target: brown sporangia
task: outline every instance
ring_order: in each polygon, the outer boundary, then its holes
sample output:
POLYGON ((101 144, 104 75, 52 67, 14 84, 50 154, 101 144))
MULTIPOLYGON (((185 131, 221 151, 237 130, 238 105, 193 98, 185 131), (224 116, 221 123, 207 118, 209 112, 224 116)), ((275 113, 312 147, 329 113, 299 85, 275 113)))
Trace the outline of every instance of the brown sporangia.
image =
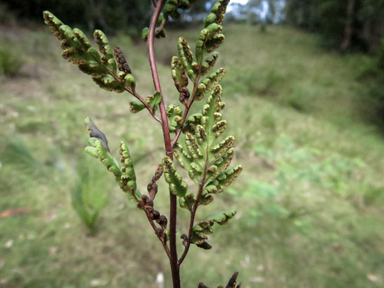
MULTIPOLYGON (((199 198, 201 199, 199 200, 201 205, 207 205, 211 203, 214 199, 215 198, 211 195, 203 195, 199 198)), ((200 248, 204 248, 205 249, 204 247, 200 247, 200 248)))
POLYGON ((100 44, 102 43, 102 35, 97 31, 96 30, 94 34, 95 40, 98 43, 100 52, 104 54, 106 53, 106 50, 104 46, 100 44))
POLYGON ((182 92, 180 92, 179 96, 179 100, 182 104, 187 105, 190 95, 190 91, 189 93, 188 89, 184 89, 186 90, 182 92))
POLYGON ((211 172, 215 172, 217 170, 217 166, 212 166, 208 168, 208 171, 211 172))
POLYGON ((142 198, 143 208, 153 208, 153 201, 149 199, 150 198, 146 195, 142 195, 141 198, 142 198))
POLYGON ((182 37, 181 38, 181 46, 183 47, 184 53, 185 56, 188 61, 192 62, 194 58, 188 43, 186 39, 182 37))
POLYGON ((167 227, 168 222, 167 218, 163 215, 161 215, 156 221, 161 227, 161 228, 165 230, 167 227))
POLYGON ((185 234, 183 234, 179 237, 184 240, 182 242, 183 246, 187 247, 189 240, 188 236, 185 234))
POLYGON ((121 49, 117 46, 114 49, 114 53, 116 61, 117 62, 119 71, 121 71, 125 72, 126 76, 128 74, 132 74, 132 72, 128 64, 128 63, 125 58, 121 49))
POLYGON ((239 273, 237 272, 235 272, 230 279, 226 287, 227 288, 240 288, 241 286, 241 282, 238 284, 236 283, 237 279, 239 273))
POLYGON ((234 146, 234 142, 235 138, 233 136, 229 136, 224 140, 211 149, 212 152, 215 153, 215 157, 216 159, 226 152, 231 148, 234 146))
POLYGON ((152 182, 147 185, 147 190, 149 194, 149 197, 152 199, 154 199, 156 194, 157 194, 158 188, 157 184, 153 182, 152 182))
POLYGON ((155 220, 160 218, 160 214, 159 211, 155 210, 154 209, 151 215, 151 217, 155 220))
POLYGON ((185 70, 180 61, 178 57, 173 57, 172 60, 172 77, 174 81, 174 84, 179 93, 179 101, 185 105, 186 105, 190 96, 190 93, 187 87, 188 85, 188 78, 185 72, 185 70))
POLYGON ((105 65, 109 64, 108 63, 108 61, 112 56, 112 52, 105 34, 100 30, 96 30, 94 33, 94 37, 95 41, 98 45, 99 49, 99 51, 103 54, 101 58, 101 62, 105 65))
POLYGON ((158 38, 165 38, 166 36, 166 34, 165 29, 164 29, 160 27, 162 29, 156 29, 155 33, 155 37, 158 38))
MULTIPOLYGON (((181 77, 184 83, 186 83, 185 85, 181 85, 181 84, 178 80, 174 80, 174 84, 176 88, 180 94, 179 97, 179 101, 184 104, 186 104, 186 102, 189 98, 190 97, 190 93, 187 87, 188 83, 188 79, 186 75, 182 73, 181 77)), ((183 69, 181 66, 180 69, 183 69)))
POLYGON ((159 164, 156 170, 155 174, 152 179, 153 182, 157 182, 160 178, 161 177, 163 172, 163 168, 162 164, 159 164))
POLYGON ((153 208, 154 204, 152 199, 151 199, 146 195, 142 195, 141 197, 142 201, 138 203, 138 208, 145 210, 148 214, 148 215, 151 220, 154 220, 162 227, 158 229, 165 230, 167 227, 168 221, 166 217, 167 216, 161 215, 159 214, 161 213, 153 208))
POLYGON ((217 138, 225 131, 226 127, 226 122, 227 121, 223 120, 219 122, 212 127, 212 131, 215 132, 215 137, 217 138))
POLYGON ((198 129, 199 134, 196 136, 203 140, 205 140, 207 136, 205 131, 203 127, 201 126, 196 127, 198 128, 198 129))
MULTIPOLYGON (((230 279, 228 283, 225 288, 241 288, 241 282, 238 284, 236 283, 239 272, 235 272, 230 279)), ((201 282, 200 282, 198 286, 198 288, 209 288, 201 282)), ((220 286, 217 288, 221 288, 224 286, 220 286)))
POLYGON ((156 182, 160 179, 163 173, 163 166, 160 164, 159 164, 156 170, 155 174, 152 178, 152 180, 147 186, 147 190, 149 194, 149 198, 152 200, 154 200, 158 190, 158 187, 156 182))
POLYGON ((84 54, 85 54, 83 50, 79 48, 73 47, 71 47, 62 52, 62 57, 67 60, 67 61, 78 65, 82 64, 86 64, 89 62, 85 59, 82 59, 78 57, 79 55, 84 54), (73 56, 75 57, 72 57, 73 56))
POLYGON ((241 172, 243 168, 241 168, 243 167, 239 165, 230 169, 231 174, 229 174, 227 178, 223 181, 222 182, 221 184, 225 186, 229 186, 238 176, 241 172))

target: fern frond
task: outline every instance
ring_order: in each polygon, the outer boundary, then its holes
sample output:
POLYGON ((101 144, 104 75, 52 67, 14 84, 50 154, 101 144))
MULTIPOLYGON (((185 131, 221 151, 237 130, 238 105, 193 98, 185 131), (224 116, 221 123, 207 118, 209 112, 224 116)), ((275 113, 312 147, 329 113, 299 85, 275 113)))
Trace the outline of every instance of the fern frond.
POLYGON ((221 99, 222 90, 220 85, 216 85, 207 100, 201 111, 189 117, 184 125, 185 140, 176 144, 174 148, 174 155, 181 167, 188 171, 189 177, 199 185, 199 192, 195 199, 202 205, 207 205, 213 201, 213 194, 221 193, 223 190, 223 186, 228 186, 235 180, 242 171, 242 167, 239 165, 229 169, 228 168, 234 156, 235 151, 233 147, 235 138, 233 136, 229 136, 216 145, 215 142, 226 129, 226 121, 222 119, 221 111, 225 106, 221 99))
MULTIPOLYGON (((95 83, 105 90, 120 93, 129 88, 132 94, 135 90, 135 78, 124 70, 123 75, 117 71, 118 66, 114 58, 113 51, 105 34, 100 30, 94 31, 94 39, 98 46, 101 56, 91 44, 89 40, 81 30, 76 28, 72 30, 69 26, 65 25, 54 15, 48 11, 43 12, 45 22, 54 34, 61 42, 61 47, 64 51, 62 53, 62 57, 68 61, 77 65, 80 70, 86 74, 91 75, 95 83)), ((118 46, 117 57, 119 64, 119 70, 127 68, 127 65, 121 65, 124 59, 126 61, 120 49, 118 46)))
POLYGON ((232 210, 225 211, 209 216, 202 221, 197 224, 193 227, 193 232, 191 240, 190 238, 191 243, 199 245, 199 244, 203 244, 208 238, 207 234, 208 235, 213 233, 212 226, 216 223, 220 225, 223 225, 227 223, 236 213, 236 209, 230 209, 232 210))

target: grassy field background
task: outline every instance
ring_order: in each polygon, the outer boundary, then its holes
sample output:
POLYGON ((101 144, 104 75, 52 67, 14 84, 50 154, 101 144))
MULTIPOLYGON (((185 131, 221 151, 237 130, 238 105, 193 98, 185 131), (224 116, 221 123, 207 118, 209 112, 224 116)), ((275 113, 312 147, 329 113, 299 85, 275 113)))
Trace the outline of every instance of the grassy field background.
MULTIPOLYGON (((211 250, 205 252, 193 246, 182 268, 183 287, 196 287, 201 280, 209 287, 223 285, 234 271, 239 271, 243 287, 334 287, 382 287, 384 280, 384 138, 362 120, 360 99, 367 91, 363 84, 356 80, 366 57, 359 55, 341 55, 317 49, 317 37, 284 27, 267 27, 267 33, 260 33, 258 27, 229 25, 225 29, 226 41, 219 50, 221 54, 216 67, 226 67, 227 73, 222 82, 226 107, 222 116, 229 122, 226 134, 235 136, 237 153, 234 162, 245 166, 241 176, 226 192, 217 196, 210 206, 201 208, 199 219, 216 212, 237 206, 238 214, 226 227, 218 227, 210 237, 211 250)), ((8 27, 0 30, 0 50, 23 66, 15 78, 0 77, 0 213, 10 209, 26 209, 23 214, 0 218, 0 287, 56 287, 60 288, 101 287, 159 287, 155 280, 158 273, 165 273, 165 287, 170 287, 171 281, 167 262, 162 248, 142 214, 115 185, 113 178, 98 161, 83 153, 88 138, 82 120, 90 115, 108 138, 112 152, 117 155, 120 139, 128 142, 134 160, 140 190, 144 191, 163 155, 162 133, 158 124, 144 112, 129 114, 130 95, 102 91, 85 75, 60 57, 59 43, 46 27, 30 30, 8 27), (70 195, 79 187, 89 194, 108 199, 98 219, 96 236, 90 237, 72 207, 70 195), (75 167, 88 167, 86 177, 75 167)), ((199 31, 169 31, 167 40, 157 41, 156 53, 166 104, 177 103, 178 96, 171 80, 169 65, 172 56, 176 54, 177 36, 184 36, 193 44, 199 31)), ((153 89, 144 44, 134 43, 124 35, 109 40, 123 49, 137 82, 137 89, 141 95, 152 95, 153 89)), ((164 215, 168 209, 166 187, 161 180, 156 206, 164 215)), ((179 232, 186 233, 187 214, 181 210, 179 232)))

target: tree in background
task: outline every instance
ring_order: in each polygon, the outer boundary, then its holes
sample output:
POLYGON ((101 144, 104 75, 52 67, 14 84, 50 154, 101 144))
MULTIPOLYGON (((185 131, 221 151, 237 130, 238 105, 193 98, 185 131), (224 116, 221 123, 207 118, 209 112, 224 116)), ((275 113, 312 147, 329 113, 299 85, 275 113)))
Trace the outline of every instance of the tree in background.
POLYGON ((287 18, 289 22, 295 25, 321 34, 322 38, 322 43, 325 47, 332 48, 336 48, 345 51, 353 49, 371 53, 375 52, 380 45, 380 40, 384 35, 384 0, 310 0, 306 1, 298 0, 289 0, 287 3, 287 18))
POLYGON ((279 23, 284 18, 282 14, 283 8, 285 5, 285 0, 249 0, 246 5, 248 14, 248 22, 252 22, 251 16, 256 14, 259 17, 258 22, 261 22, 262 24, 271 23, 279 23))
POLYGON ((384 37, 384 0, 354 0, 363 4, 358 11, 356 16, 362 23, 362 28, 359 32, 362 39, 368 43, 370 43, 370 51, 376 51, 376 49, 380 49, 381 43, 381 38, 384 37))
POLYGON ((348 0, 347 9, 346 21, 344 27, 344 39, 340 47, 342 51, 347 51, 351 44, 351 40, 353 32, 353 18, 355 3, 357 1, 353 0, 348 0))

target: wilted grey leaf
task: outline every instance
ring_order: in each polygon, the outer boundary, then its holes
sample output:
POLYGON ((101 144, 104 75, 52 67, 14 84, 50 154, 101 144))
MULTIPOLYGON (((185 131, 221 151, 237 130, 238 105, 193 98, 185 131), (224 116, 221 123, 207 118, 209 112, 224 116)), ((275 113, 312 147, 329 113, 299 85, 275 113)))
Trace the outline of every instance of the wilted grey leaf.
POLYGON ((97 128, 93 121, 90 117, 87 117, 85 120, 84 124, 88 131, 90 131, 90 137, 99 139, 101 142, 103 147, 106 151, 110 152, 109 146, 108 145, 108 141, 104 133, 97 128))

